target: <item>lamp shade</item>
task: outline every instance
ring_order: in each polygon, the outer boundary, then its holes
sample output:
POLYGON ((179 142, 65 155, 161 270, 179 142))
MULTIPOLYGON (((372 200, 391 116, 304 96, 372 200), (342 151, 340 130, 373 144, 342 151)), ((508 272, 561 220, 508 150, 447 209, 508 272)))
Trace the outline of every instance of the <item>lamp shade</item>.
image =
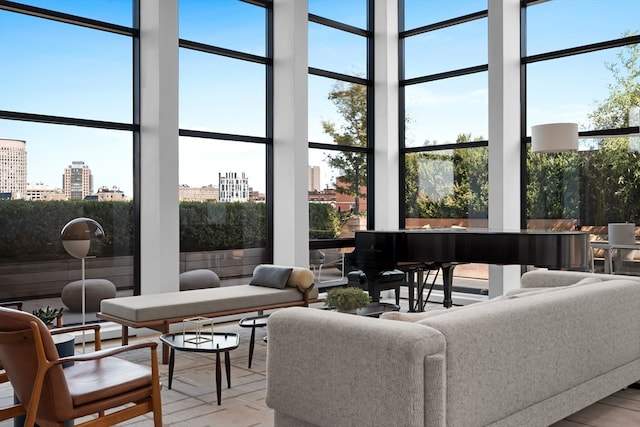
POLYGON ((101 239, 104 235, 104 231, 100 224, 93 219, 81 217, 73 219, 66 224, 61 231, 61 235, 63 246, 70 255, 76 258, 85 258, 89 250, 91 239, 101 239))
POLYGON ((552 152, 575 151, 578 149, 578 127, 577 123, 551 123, 532 126, 531 148, 532 152, 552 152))

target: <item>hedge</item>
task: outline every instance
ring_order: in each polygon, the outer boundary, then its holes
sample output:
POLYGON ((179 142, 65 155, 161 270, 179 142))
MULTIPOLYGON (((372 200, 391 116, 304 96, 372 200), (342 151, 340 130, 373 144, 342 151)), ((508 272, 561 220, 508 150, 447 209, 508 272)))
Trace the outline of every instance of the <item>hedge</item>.
MULTIPOLYGON (((2 200, 0 204, 0 262, 14 262, 37 261, 68 258, 60 237, 61 230, 69 220, 79 217, 89 217, 101 224, 105 232, 105 238, 92 244, 90 255, 105 256, 125 256, 133 254, 134 241, 133 222, 133 202, 83 201, 42 201, 2 200)), ((266 220, 265 205, 260 203, 182 202, 180 206, 180 250, 184 252, 223 249, 261 247, 266 246, 266 220)))

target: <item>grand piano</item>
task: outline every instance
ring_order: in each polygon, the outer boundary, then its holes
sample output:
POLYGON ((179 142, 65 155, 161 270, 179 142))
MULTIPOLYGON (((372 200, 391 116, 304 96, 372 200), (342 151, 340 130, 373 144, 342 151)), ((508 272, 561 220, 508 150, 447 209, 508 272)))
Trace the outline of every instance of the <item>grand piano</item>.
POLYGON ((452 286, 453 270, 456 264, 461 262, 506 265, 512 264, 527 265, 556 269, 586 270, 588 265, 588 233, 577 231, 550 231, 530 230, 508 231, 492 231, 488 229, 448 229, 417 229, 390 231, 355 231, 355 247, 352 261, 355 267, 363 271, 367 278, 368 290, 374 302, 379 301, 380 290, 375 279, 382 272, 395 269, 403 264, 412 263, 428 263, 442 269, 443 277, 444 307, 452 307, 452 286))

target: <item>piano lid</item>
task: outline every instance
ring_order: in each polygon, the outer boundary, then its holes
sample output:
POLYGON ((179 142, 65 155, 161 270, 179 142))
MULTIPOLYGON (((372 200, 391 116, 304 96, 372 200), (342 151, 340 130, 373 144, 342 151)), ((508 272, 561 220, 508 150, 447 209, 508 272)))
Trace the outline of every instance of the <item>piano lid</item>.
POLYGON ((579 231, 528 230, 500 231, 488 229, 443 228, 436 229, 378 230, 355 231, 355 264, 362 268, 372 267, 391 268, 398 262, 473 262, 491 264, 518 264, 552 268, 586 269, 588 264, 588 233, 579 231))

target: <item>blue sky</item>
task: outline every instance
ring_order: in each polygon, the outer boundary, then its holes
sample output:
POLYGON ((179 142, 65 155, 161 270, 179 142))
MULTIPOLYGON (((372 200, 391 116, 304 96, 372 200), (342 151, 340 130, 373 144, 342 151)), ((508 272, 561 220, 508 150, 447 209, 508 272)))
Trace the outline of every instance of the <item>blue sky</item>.
MULTIPOLYGON (((122 122, 131 121, 131 44, 128 38, 2 11, 0 17, 0 109, 122 122)), ((264 136, 264 67, 181 49, 180 56, 180 128, 184 128, 264 136)), ((0 120, 0 136, 27 140, 29 182, 61 187, 62 170, 73 161, 82 160, 92 168, 95 188, 117 185, 132 197, 131 141, 128 132, 104 131, 71 127, 8 122, 0 120)), ((529 67, 529 125, 552 121, 576 121, 588 129, 587 113, 606 96, 610 75, 603 64, 615 61, 618 48, 529 67)), ((640 2, 636 0, 555 0, 531 7, 528 21, 530 54, 617 38, 626 30, 640 31, 640 2)), ((411 87, 407 92, 407 110, 412 121, 408 133, 416 145, 427 139, 450 143, 461 132, 487 137, 487 82, 486 73, 411 87)), ((260 8, 233 0, 184 0, 180 2, 180 37, 264 56, 264 14, 260 8)), ((486 63, 486 19, 420 36, 407 42, 407 77, 486 63)), ((225 143, 183 138, 181 142, 180 183, 195 186, 216 184, 219 171, 248 172, 251 186, 264 192, 264 147, 247 144, 225 143)), ((309 66, 360 76, 364 71, 365 43, 358 37, 309 24, 309 66)), ((131 25, 131 0, 35 0, 23 2, 127 26, 131 25)), ((486 0, 407 0, 406 28, 413 28, 486 8, 486 0)), ((309 140, 330 143, 320 126, 321 119, 341 122, 332 103, 325 98, 333 81, 311 76, 309 94, 309 140)), ((365 0, 309 0, 309 12, 360 27, 365 27, 365 0)), ((326 181, 332 173, 322 164, 322 153, 312 150, 309 164, 320 164, 326 181)))

